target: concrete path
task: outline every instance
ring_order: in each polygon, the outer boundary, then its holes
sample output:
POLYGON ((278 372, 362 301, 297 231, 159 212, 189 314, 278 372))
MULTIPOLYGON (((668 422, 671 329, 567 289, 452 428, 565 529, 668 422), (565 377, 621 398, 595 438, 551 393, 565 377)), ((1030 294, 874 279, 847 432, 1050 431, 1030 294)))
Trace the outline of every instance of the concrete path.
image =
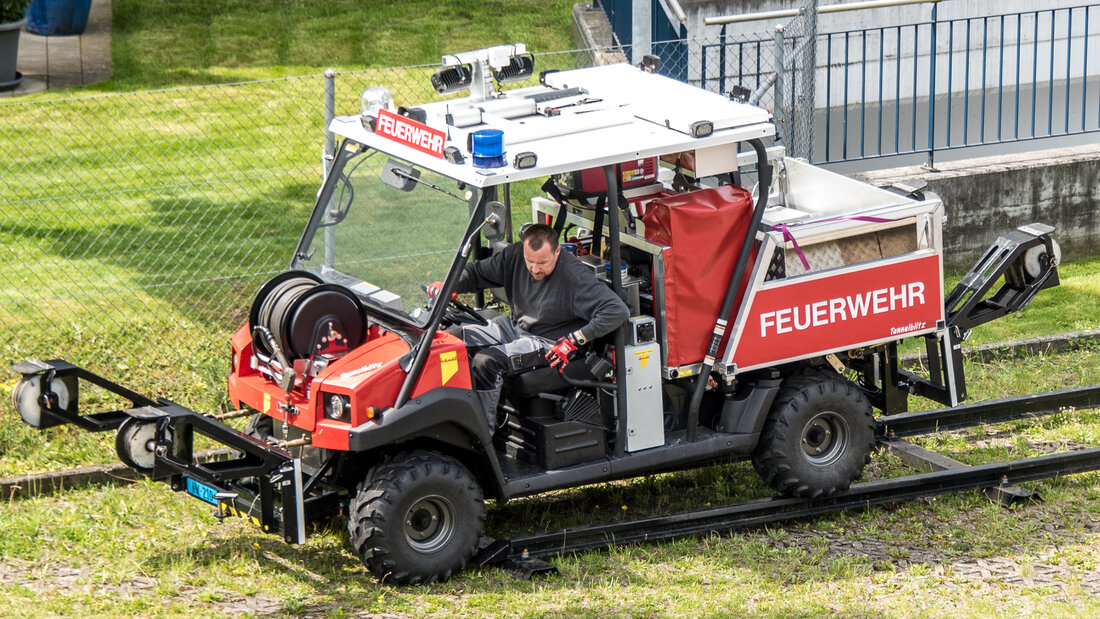
POLYGON ((0 92, 0 97, 13 97, 36 92, 74 87, 107 80, 112 76, 111 55, 111 40, 112 6, 111 0, 93 0, 86 30, 82 35, 54 36, 42 36, 29 33, 24 29, 20 35, 17 69, 25 78, 15 90, 0 92))

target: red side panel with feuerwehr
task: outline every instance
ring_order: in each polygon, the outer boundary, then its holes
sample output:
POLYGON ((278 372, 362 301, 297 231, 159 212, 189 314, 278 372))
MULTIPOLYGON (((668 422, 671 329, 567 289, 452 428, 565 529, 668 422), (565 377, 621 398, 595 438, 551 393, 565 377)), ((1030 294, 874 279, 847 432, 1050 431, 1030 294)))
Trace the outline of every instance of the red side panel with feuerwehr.
MULTIPOLYGON (((669 248, 662 253, 665 265, 664 283, 666 294, 665 309, 669 368, 700 362, 703 360, 742 245, 750 224, 753 206, 751 195, 746 189, 732 184, 658 199, 650 203, 643 219, 646 239, 669 248)), ((744 285, 743 278, 741 292, 731 314, 735 316, 744 285)), ((745 271, 746 280, 754 264, 751 259, 745 271)))

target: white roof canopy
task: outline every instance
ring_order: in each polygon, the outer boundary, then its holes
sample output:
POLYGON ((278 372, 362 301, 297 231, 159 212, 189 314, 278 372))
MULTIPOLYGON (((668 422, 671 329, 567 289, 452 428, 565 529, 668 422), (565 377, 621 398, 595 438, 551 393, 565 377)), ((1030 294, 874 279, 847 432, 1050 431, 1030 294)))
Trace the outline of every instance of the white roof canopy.
MULTIPOLYGON (((454 164, 364 128, 359 116, 336 117, 329 127, 334 133, 476 187, 486 187, 558 173, 772 136, 775 132, 768 110, 731 99, 624 63, 546 74, 545 85, 506 91, 491 99, 464 98, 421 105, 427 116, 425 125, 447 133, 447 146, 457 147, 465 158, 463 164, 454 164), (467 148, 467 134, 480 129, 499 129, 503 131, 508 164, 495 168, 475 168, 467 148), (535 167, 520 170, 513 167, 514 156, 522 152, 532 152, 538 157, 535 167), (707 137, 693 138, 690 133, 693 122, 712 122, 714 132, 707 137)), ((737 163, 731 160, 729 170, 736 169, 737 163)))

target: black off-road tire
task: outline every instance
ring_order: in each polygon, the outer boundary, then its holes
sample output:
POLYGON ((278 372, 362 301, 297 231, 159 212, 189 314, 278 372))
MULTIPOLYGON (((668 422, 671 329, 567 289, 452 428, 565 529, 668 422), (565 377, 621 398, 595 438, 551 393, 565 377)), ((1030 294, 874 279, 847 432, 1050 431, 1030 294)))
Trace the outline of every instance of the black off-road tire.
POLYGON ((250 418, 243 431, 245 434, 264 442, 274 442, 274 419, 271 417, 262 413, 255 413, 250 418))
POLYGON ((861 475, 874 443, 874 424, 870 402, 857 386, 837 375, 821 371, 813 371, 790 377, 784 382, 770 412, 752 459, 754 467, 768 485, 780 493, 794 497, 820 498, 845 490, 861 475))
POLYGON ((380 581, 396 584, 425 584, 449 579, 451 575, 462 570, 475 553, 484 529, 486 513, 482 490, 469 470, 454 458, 429 451, 412 451, 384 461, 370 470, 350 503, 348 526, 350 541, 359 558, 380 581))

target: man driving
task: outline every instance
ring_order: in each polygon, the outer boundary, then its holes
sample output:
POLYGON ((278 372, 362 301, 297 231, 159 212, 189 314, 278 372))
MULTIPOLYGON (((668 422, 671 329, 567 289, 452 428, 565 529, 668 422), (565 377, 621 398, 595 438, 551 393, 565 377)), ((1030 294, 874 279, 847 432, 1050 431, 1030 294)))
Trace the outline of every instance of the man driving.
MULTIPOLYGON (((556 230, 547 225, 534 223, 522 231, 520 243, 515 243, 487 259, 467 265, 456 286, 455 292, 470 292, 491 287, 503 287, 514 308, 514 315, 494 317, 487 325, 467 325, 462 328, 462 337, 469 350, 471 371, 475 389, 485 392, 486 410, 491 414, 495 409, 503 377, 515 368, 510 359, 521 356, 545 358, 554 367, 562 368, 569 362, 571 354, 589 341, 612 332, 629 318, 628 306, 606 285, 597 280, 591 268, 569 253, 561 251, 556 230)), ((429 285, 429 295, 433 297, 439 293, 441 283, 429 285)), ((536 365, 519 369, 533 369, 536 365)))

